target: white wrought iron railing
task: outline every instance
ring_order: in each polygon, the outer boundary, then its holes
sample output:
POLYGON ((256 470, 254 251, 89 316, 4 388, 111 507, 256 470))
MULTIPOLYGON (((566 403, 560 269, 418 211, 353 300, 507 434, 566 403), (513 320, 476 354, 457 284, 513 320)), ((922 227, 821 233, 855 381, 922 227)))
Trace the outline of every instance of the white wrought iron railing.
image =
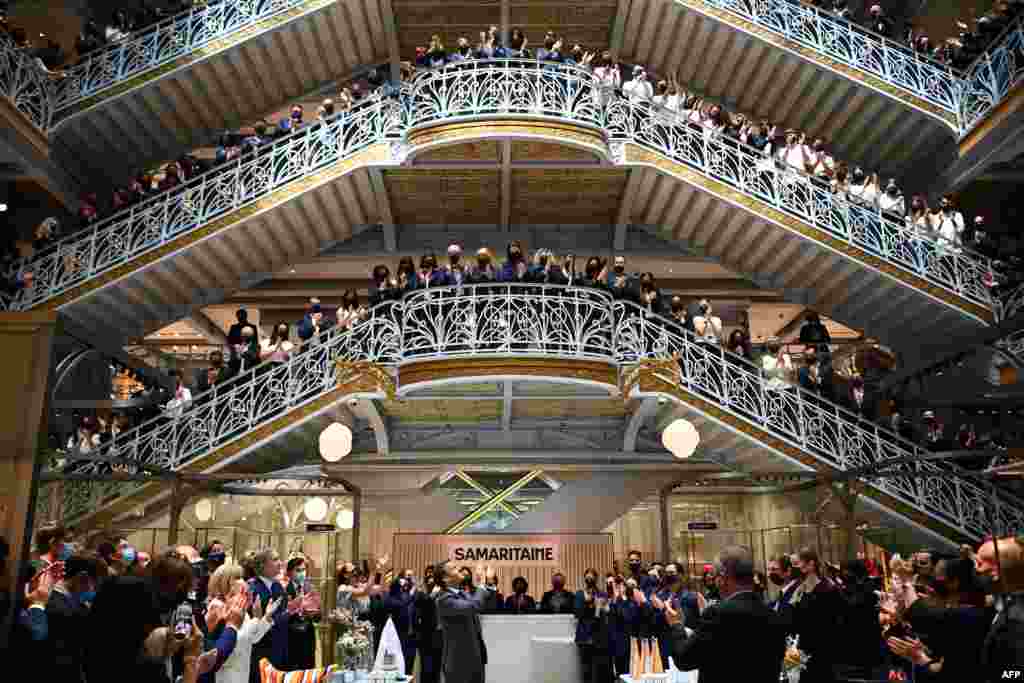
POLYGON ((985 284, 991 272, 991 260, 975 252, 942 242, 878 211, 847 202, 817 180, 780 168, 756 150, 736 141, 708 135, 705 131, 599 88, 588 70, 524 60, 490 60, 452 65, 418 75, 397 99, 383 99, 302 130, 224 166, 214 169, 57 243, 17 265, 8 277, 32 270, 35 284, 7 302, 7 308, 24 309, 39 305, 100 274, 264 196, 285 185, 376 142, 400 141, 410 130, 442 121, 511 115, 567 121, 598 129, 614 144, 632 142, 689 167, 709 179, 726 184, 848 244, 871 253, 899 269, 991 310, 995 305, 985 284))
MULTIPOLYGON (((965 72, 960 72, 891 40, 815 7, 793 0, 704 0, 710 7, 736 15, 822 56, 861 71, 956 116, 955 132, 963 137, 1006 96, 1020 78, 1024 44, 1024 24, 1019 20, 965 72)), ((304 4, 305 0, 220 0, 182 13, 89 54, 81 63, 68 70, 66 78, 51 81, 5 36, 0 43, 0 94, 8 97, 36 126, 46 131, 98 93, 167 64, 193 50, 257 25, 261 21, 304 4)))
MULTIPOLYGON (((926 454, 923 449, 819 396, 794 386, 776 387, 750 361, 697 339, 675 322, 653 314, 629 302, 613 300, 606 290, 516 283, 491 284, 423 289, 408 293, 403 300, 384 303, 370 310, 366 319, 350 328, 326 331, 282 363, 266 362, 202 393, 178 416, 165 415, 122 433, 93 452, 95 457, 176 470, 338 387, 334 360, 371 361, 388 367, 437 358, 466 359, 501 356, 536 356, 597 360, 624 367, 647 358, 679 358, 681 373, 666 379, 752 425, 799 448, 833 468, 847 470, 887 460, 902 461, 926 454)), ((919 460, 895 466, 906 475, 869 481, 880 491, 975 539, 988 532, 993 517, 1003 530, 1024 528, 1024 502, 1005 492, 983 488, 952 463, 919 460)), ((98 487, 68 480, 63 512, 68 519, 96 509, 105 501, 132 488, 132 484, 98 487)), ((84 461, 72 467, 78 471, 102 471, 104 463, 84 461)))
POLYGON ((27 309, 60 295, 98 275, 207 224, 225 214, 253 203, 293 181, 306 177, 350 156, 371 145, 402 134, 402 114, 396 100, 376 99, 326 121, 310 125, 278 141, 208 171, 48 246, 15 268, 21 273, 32 271, 34 284, 6 302, 9 309, 27 309))
POLYGON ((903 43, 882 36, 824 10, 796 0, 702 0, 705 4, 730 13, 839 63, 862 71, 953 114, 958 113, 961 84, 960 74, 948 66, 912 50, 903 43))
POLYGON ((81 62, 66 71, 67 77, 54 83, 52 99, 58 118, 68 109, 102 91, 151 70, 165 65, 195 50, 227 37, 240 30, 256 26, 261 21, 306 4, 309 0, 217 0, 196 6, 89 53, 81 62))

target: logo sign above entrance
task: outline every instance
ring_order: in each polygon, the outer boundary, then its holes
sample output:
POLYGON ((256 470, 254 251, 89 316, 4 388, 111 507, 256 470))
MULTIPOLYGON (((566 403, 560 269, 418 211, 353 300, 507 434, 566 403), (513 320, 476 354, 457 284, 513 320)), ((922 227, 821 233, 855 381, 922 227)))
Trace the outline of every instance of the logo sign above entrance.
POLYGON ((480 562, 494 566, 509 565, 517 566, 531 565, 557 567, 559 563, 559 545, 555 543, 539 544, 520 544, 514 541, 484 544, 466 543, 451 544, 448 558, 457 563, 480 562))
POLYGON ((612 535, 599 533, 523 534, 456 534, 396 533, 393 537, 393 567, 424 567, 447 559, 458 565, 472 568, 490 566, 496 570, 499 590, 505 594, 511 594, 511 581, 519 575, 528 581, 531 594, 539 595, 549 588, 552 575, 561 571, 566 577, 567 588, 571 590, 582 589, 583 573, 590 567, 605 569, 612 566, 614 551, 612 535))

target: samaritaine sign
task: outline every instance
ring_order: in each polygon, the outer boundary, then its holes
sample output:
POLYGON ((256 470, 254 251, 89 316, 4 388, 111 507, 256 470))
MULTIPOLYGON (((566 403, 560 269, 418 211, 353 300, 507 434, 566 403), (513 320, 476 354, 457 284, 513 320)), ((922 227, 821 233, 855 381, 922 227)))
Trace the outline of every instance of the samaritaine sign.
POLYGON ((449 557, 453 562, 484 562, 494 564, 507 563, 519 565, 524 563, 537 564, 544 564, 554 566, 558 564, 558 544, 530 545, 517 544, 513 541, 508 544, 463 544, 455 545, 450 548, 449 557))

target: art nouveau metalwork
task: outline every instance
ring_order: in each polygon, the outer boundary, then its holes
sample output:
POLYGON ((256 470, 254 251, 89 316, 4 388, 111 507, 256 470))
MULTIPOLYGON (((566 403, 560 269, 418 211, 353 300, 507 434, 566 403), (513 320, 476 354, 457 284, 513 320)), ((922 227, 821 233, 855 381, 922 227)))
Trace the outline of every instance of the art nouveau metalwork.
POLYGON ((60 117, 61 111, 110 87, 168 63, 197 49, 229 36, 239 30, 253 27, 260 21, 305 4, 308 0, 223 0, 219 2, 203 3, 143 30, 88 54, 84 60, 67 71, 67 77, 55 84, 52 93, 52 105, 60 117))
POLYGON ((800 222, 874 256, 900 270, 987 308, 994 306, 985 282, 990 273, 990 261, 977 253, 943 243, 873 209, 861 207, 832 194, 826 185, 776 166, 757 151, 735 141, 711 136, 701 129, 652 110, 645 104, 633 104, 597 87, 587 70, 520 60, 499 60, 458 64, 421 74, 396 99, 379 99, 324 123, 306 127, 266 148, 208 172, 45 249, 7 274, 12 278, 20 271, 32 270, 36 284, 7 303, 7 308, 24 309, 39 305, 129 261, 258 200, 293 181, 310 176, 376 142, 389 142, 436 122, 510 114, 568 122, 601 130, 613 145, 631 142, 681 165, 706 179, 742 193, 754 212, 764 206, 781 212, 783 222, 800 222))
POLYGON ((881 36, 828 12, 797 0, 702 0, 703 4, 732 13, 803 47, 816 51, 826 58, 867 73, 887 84, 920 98, 952 114, 957 113, 961 78, 952 69, 911 50, 902 43, 881 36))
POLYGON ((44 131, 50 128, 54 113, 54 105, 49 78, 24 51, 17 49, 14 42, 6 32, 0 31, 0 96, 4 97, 35 126, 44 131))
POLYGON ((962 80, 959 108, 960 128, 960 135, 965 136, 1000 103, 1019 82, 1024 72, 1024 18, 1018 18, 1004 33, 985 54, 981 55, 968 70, 962 80))
MULTIPOLYGON (((765 381, 757 367, 717 346, 700 342, 675 323, 597 290, 525 284, 495 284, 414 291, 399 302, 382 303, 352 328, 328 330, 282 364, 268 362, 196 396, 181 416, 163 416, 120 434, 94 451, 94 457, 115 458, 177 470, 216 448, 231 443, 285 413, 313 401, 338 387, 336 360, 394 367, 427 359, 537 356, 604 361, 625 368, 644 359, 678 359, 678 364, 661 364, 658 372, 674 384, 749 425, 751 439, 763 431, 842 471, 886 459, 901 459, 924 454, 920 448, 822 398, 790 385, 781 389, 765 381)), ((996 495, 974 483, 950 463, 931 461, 905 464, 906 476, 888 477, 869 483, 893 498, 970 536, 979 537, 989 530, 987 515, 994 515, 1009 529, 1024 526, 1024 502, 1005 494, 996 495)), ((91 498, 77 502, 81 487, 71 486, 64 502, 66 514, 97 502, 91 498)), ((83 468, 94 471, 108 465, 88 461, 83 468)))
POLYGON ((311 125, 256 153, 251 153, 194 178, 47 247, 19 267, 33 272, 36 286, 8 303, 9 308, 26 309, 55 297, 136 257, 207 225, 229 213, 250 205, 294 181, 309 177, 373 144, 401 133, 401 112, 395 100, 376 100, 322 123, 311 125))

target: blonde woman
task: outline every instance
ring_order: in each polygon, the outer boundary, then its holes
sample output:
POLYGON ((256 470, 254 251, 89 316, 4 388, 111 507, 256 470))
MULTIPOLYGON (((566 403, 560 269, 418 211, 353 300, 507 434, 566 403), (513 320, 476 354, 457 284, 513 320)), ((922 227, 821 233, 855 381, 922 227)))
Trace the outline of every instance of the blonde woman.
POLYGON ((243 579, 243 568, 236 564, 225 564, 218 568, 210 578, 209 591, 211 598, 207 611, 207 627, 212 635, 222 621, 228 621, 227 626, 234 626, 228 618, 234 608, 251 606, 251 617, 243 608, 241 626, 236 626, 237 636, 235 648, 216 674, 216 683, 248 683, 250 674, 252 646, 263 638, 273 625, 273 616, 281 605, 283 598, 269 604, 264 615, 260 600, 252 600, 247 584, 243 579))

